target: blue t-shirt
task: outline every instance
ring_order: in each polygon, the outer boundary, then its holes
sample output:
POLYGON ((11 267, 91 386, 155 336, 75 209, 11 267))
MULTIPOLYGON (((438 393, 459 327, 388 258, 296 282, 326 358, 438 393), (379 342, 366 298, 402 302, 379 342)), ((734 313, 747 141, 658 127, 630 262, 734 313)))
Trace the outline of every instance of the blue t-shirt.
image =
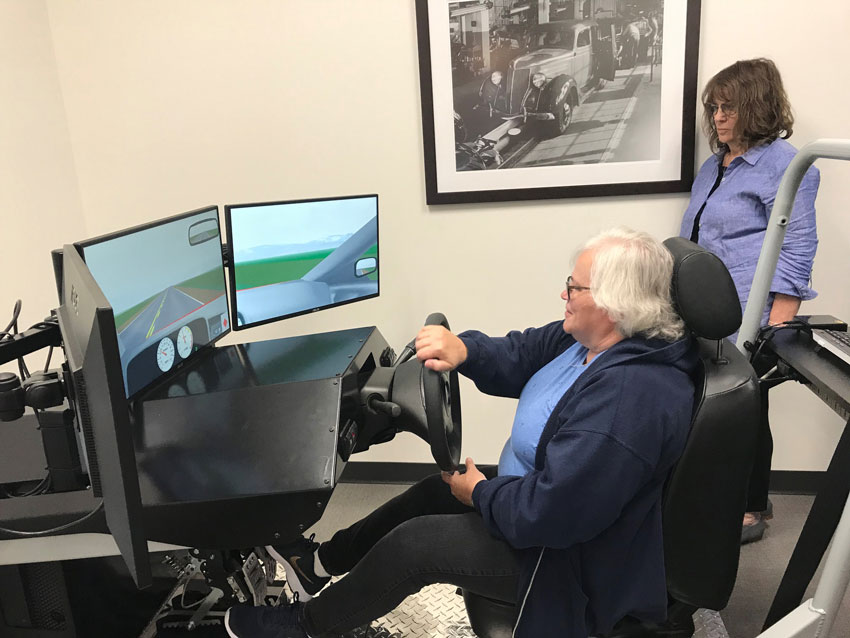
POLYGON ((533 470, 537 446, 543 430, 555 406, 564 394, 587 367, 584 363, 588 352, 587 348, 576 342, 563 353, 536 372, 525 385, 520 395, 510 437, 505 444, 499 460, 498 475, 503 476, 507 475, 522 476, 533 470))

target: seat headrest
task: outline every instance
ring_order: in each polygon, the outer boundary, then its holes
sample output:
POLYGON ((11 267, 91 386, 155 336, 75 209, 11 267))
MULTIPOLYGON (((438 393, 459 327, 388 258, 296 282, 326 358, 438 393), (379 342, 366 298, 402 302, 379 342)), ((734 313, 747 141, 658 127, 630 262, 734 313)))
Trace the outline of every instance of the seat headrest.
POLYGON ((674 307, 686 325, 696 336, 711 339, 722 339, 736 332, 740 326, 742 318, 740 301, 732 278, 724 264, 717 256, 683 237, 672 237, 663 242, 673 256, 674 262, 671 286, 671 294, 674 307))

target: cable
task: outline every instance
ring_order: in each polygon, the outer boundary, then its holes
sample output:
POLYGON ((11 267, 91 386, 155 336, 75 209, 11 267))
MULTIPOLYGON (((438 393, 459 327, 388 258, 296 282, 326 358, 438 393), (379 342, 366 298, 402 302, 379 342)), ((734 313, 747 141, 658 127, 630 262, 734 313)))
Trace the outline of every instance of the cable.
MULTIPOLYGON (((30 329, 44 329, 56 326, 58 326, 58 321, 51 319, 34 324, 30 329)), ((49 348, 47 358, 43 370, 44 374, 48 372, 50 364, 54 350, 54 346, 52 344, 49 348)))
MULTIPOLYGON (((18 321, 22 306, 22 302, 19 298, 14 305, 12 318, 4 330, 0 332, 0 342, 11 340, 14 336, 18 334, 18 321)), ((43 321, 34 324, 30 329, 43 329, 57 326, 58 322, 53 316, 43 321)), ((19 357, 17 361, 20 375, 22 380, 28 379, 31 375, 29 370, 23 357, 19 357)), ((54 346, 50 346, 46 365, 44 370, 45 374, 48 370, 54 346)))
POLYGON ((81 518, 64 525, 49 529, 31 532, 16 530, 0 527, 0 532, 17 537, 25 538, 38 537, 50 535, 66 530, 82 523, 96 515, 104 506, 102 500, 101 503, 93 510, 81 518))
POLYGON ((189 605, 184 604, 185 599, 186 591, 188 587, 188 582, 184 587, 180 600, 180 608, 184 610, 192 609, 200 605, 206 600, 206 596, 202 597, 197 601, 189 605))
POLYGON ((766 344, 771 341, 780 330, 787 329, 792 329, 805 332, 811 336, 812 332, 811 326, 808 323, 795 319, 781 324, 764 326, 760 327, 757 335, 756 342, 753 346, 752 352, 749 360, 752 364, 759 355, 766 344))
POLYGON ((16 326, 17 322, 21 310, 22 302, 19 298, 15 303, 13 310, 13 314, 12 319, 10 322, 2 332, 9 336, 9 330, 16 326))
MULTIPOLYGON (((22 306, 22 301, 19 299, 14 303, 12 319, 3 332, 5 335, 2 339, 7 340, 18 334, 18 321, 22 306)), ((29 378, 30 374, 23 357, 18 357, 18 367, 22 381, 29 378)))
POLYGON ((36 487, 29 491, 24 493, 16 493, 7 491, 5 488, 1 488, 4 495, 8 498, 20 498, 43 494, 49 489, 51 481, 50 475, 48 473, 36 486, 36 487))

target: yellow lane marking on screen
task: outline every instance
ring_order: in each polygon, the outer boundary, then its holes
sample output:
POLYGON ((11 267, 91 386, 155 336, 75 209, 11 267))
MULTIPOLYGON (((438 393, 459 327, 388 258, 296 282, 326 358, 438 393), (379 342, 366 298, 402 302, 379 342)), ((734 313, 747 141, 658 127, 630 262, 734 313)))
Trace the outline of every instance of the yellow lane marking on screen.
POLYGON ((162 301, 156 313, 149 330, 146 336, 146 339, 150 338, 154 331, 155 327, 155 323, 160 314, 160 312, 166 298, 168 290, 166 290, 163 296, 162 301))

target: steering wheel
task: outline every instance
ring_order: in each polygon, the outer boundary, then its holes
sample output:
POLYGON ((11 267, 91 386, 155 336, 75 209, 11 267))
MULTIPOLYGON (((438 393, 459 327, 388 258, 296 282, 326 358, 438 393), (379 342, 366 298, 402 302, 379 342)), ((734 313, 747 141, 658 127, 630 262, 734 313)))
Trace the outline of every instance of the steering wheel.
MULTIPOLYGON (((448 372, 438 372, 421 365, 420 385, 428 432, 428 438, 433 458, 442 470, 452 472, 459 467, 462 437, 460 395, 457 371, 448 372)), ((441 325, 449 330, 449 324, 443 313, 433 313, 426 318, 425 325, 441 325)))

